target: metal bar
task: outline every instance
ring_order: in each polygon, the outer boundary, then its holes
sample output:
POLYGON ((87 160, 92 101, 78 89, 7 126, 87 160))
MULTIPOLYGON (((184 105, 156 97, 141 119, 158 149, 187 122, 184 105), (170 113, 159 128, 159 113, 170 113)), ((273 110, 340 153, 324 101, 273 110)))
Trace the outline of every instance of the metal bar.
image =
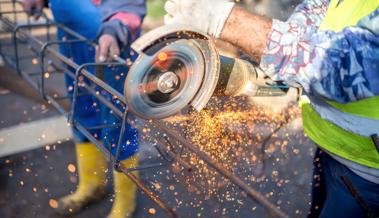
MULTIPOLYGON (((123 164, 119 164, 118 169, 119 171, 123 173, 130 178, 132 182, 136 184, 138 188, 148 196, 152 201, 169 214, 170 217, 175 218, 177 217, 176 212, 171 208, 164 202, 155 194, 138 179, 134 174, 130 172, 128 168, 124 167, 123 164)), ((111 154, 108 150, 104 149, 104 145, 100 146, 101 144, 98 140, 93 137, 86 129, 79 124, 77 122, 76 127, 79 131, 80 131, 93 143, 105 154, 108 160, 112 160, 112 156, 111 154)))
POLYGON ((114 162, 114 166, 115 170, 119 170, 120 161, 119 159, 121 152, 121 146, 125 131, 125 127, 127 123, 128 114, 128 110, 125 110, 125 111, 122 118, 122 122, 120 130, 119 139, 118 138, 116 153, 114 162))
MULTIPOLYGON (((118 170, 122 172, 131 179, 132 182, 136 184, 138 188, 142 191, 156 204, 170 215, 170 217, 176 218, 177 217, 176 212, 165 203, 139 180, 133 173, 130 172, 135 171, 132 167, 131 169, 126 168, 121 164, 118 165, 118 170)), ((84 135, 94 144, 98 147, 100 151, 104 153, 104 154, 108 160, 112 160, 112 156, 110 152, 106 149, 104 145, 90 134, 87 130, 87 129, 82 126, 78 123, 77 122, 74 124, 77 129, 84 135)), ((59 107, 54 99, 47 95, 47 99, 52 103, 59 107)), ((65 112, 63 108, 60 112, 66 115, 66 117, 68 116, 67 112, 65 112)))
POLYGON ((71 40, 61 41, 57 40, 55 41, 49 41, 43 44, 40 51, 40 57, 41 65, 40 63, 41 73, 41 89, 40 91, 42 96, 45 98, 45 80, 44 76, 45 68, 45 61, 46 49, 51 46, 53 45, 68 44, 75 43, 84 42, 84 40, 71 40))
POLYGON ((85 128, 88 130, 104 129, 105 128, 117 128, 121 126, 117 124, 105 124, 103 125, 99 125, 85 128))
MULTIPOLYGON (((112 160, 114 168, 116 171, 121 172, 120 168, 121 162, 119 158, 120 156, 121 150, 121 146, 125 131, 125 129, 127 122, 128 118, 128 114, 129 114, 127 110, 126 109, 122 118, 122 122, 120 131, 119 138, 117 145, 116 155, 115 156, 112 160)), ((157 164, 153 164, 135 167, 126 169, 129 173, 131 172, 145 170, 153 168, 160 167, 167 165, 168 164, 159 163, 157 164)))
POLYGON ((278 217, 286 218, 289 216, 279 209, 273 204, 266 199, 263 195, 254 189, 249 186, 241 179, 223 167, 217 162, 213 160, 206 154, 197 147, 188 142, 184 137, 179 134, 176 134, 158 121, 154 121, 150 122, 159 129, 160 129, 167 133, 170 137, 175 139, 188 149, 197 155, 210 166, 223 176, 231 181, 244 191, 249 196, 266 209, 271 215, 278 217))
MULTIPOLYGON (((32 41, 37 44, 38 44, 43 47, 43 42, 39 40, 34 37, 29 36, 27 33, 21 31, 22 28, 26 28, 30 27, 30 25, 22 25, 16 26, 14 29, 12 25, 12 23, 7 19, 2 21, 7 24, 7 25, 13 28, 13 36, 13 40, 16 44, 17 47, 17 32, 19 32, 25 37, 28 42, 32 41)), ((38 92, 39 90, 39 86, 31 79, 29 75, 21 71, 20 71, 17 57, 18 55, 18 49, 15 50, 16 56, 16 68, 22 77, 24 77, 38 92)), ((46 96, 46 100, 47 100, 57 108, 61 113, 66 115, 67 117, 67 112, 50 96, 46 96)), ((64 59, 60 61, 62 61, 67 64, 71 64, 75 65, 75 63, 68 63, 64 61, 69 59, 49 48, 49 52, 51 52, 56 55, 58 59, 64 59)), ((91 136, 89 132, 85 133, 86 132, 85 128, 80 125, 79 123, 75 122, 74 121, 74 125, 79 129, 82 130, 83 134, 89 137, 91 136)), ((47 24, 33 24, 35 25, 31 25, 32 27, 45 27, 46 25, 47 24)), ((106 155, 106 150, 100 146, 98 146, 100 150, 102 150, 106 155)), ((55 24, 56 23, 51 23, 47 25, 51 25, 55 24)), ((96 143, 94 140, 95 144, 99 144, 100 143, 96 143)))
POLYGON ((340 178, 343 183, 346 187, 350 193, 352 197, 353 197, 364 212, 367 218, 372 218, 376 217, 375 214, 367 204, 365 200, 360 194, 350 179, 346 176, 340 176, 340 178))
MULTIPOLYGON (((17 2, 13 1, 12 2, 12 7, 15 12, 16 8, 16 4, 15 3, 17 2)), ((12 15, 14 15, 14 19, 17 23, 18 19, 17 18, 17 14, 16 13, 12 15)))
MULTIPOLYGON (((94 83, 114 96, 123 103, 126 104, 125 98, 123 95, 113 88, 97 77, 89 72, 83 69, 79 71, 81 72, 81 74, 88 78, 90 80, 94 83)), ((99 66, 99 64, 86 64, 86 67, 91 66, 99 66)), ((109 63, 106 64, 109 65, 109 63)), ((121 63, 120 66, 122 65, 121 63)))
POLYGON ((54 97, 55 100, 58 101, 66 100, 70 98, 70 96, 68 95, 63 95, 65 96, 54 97))
POLYGON ((33 54, 33 56, 31 55, 29 56, 23 56, 19 57, 19 59, 23 60, 27 59, 25 60, 30 59, 31 59, 35 57, 33 54))
MULTIPOLYGON (((55 99, 50 96, 45 96, 47 101, 53 105, 59 112, 67 116, 67 112, 55 101, 55 99)), ((39 91, 39 87, 28 74, 24 72, 19 70, 19 74, 24 78, 31 84, 33 88, 39 91)), ((85 128, 78 123, 76 122, 72 122, 74 126, 86 136, 86 137, 90 137, 91 135, 85 128)), ((96 143, 101 151, 102 150, 106 155, 107 150, 103 147, 98 145, 101 143, 93 141, 95 145, 96 143)), ((33 37, 26 37, 31 39, 38 44, 43 45, 43 43, 35 38, 33 37)), ((64 60, 67 58, 62 55, 62 57, 58 56, 61 54, 58 54, 57 56, 64 59, 64 60)), ((13 33, 17 33, 18 29, 17 26, 13 33)), ((21 30, 21 28, 25 28, 27 26, 18 26, 21 30)), ((14 38, 15 43, 17 40, 17 38, 14 38)), ((23 33, 25 36, 29 36, 27 34, 23 33)), ((16 69, 18 65, 16 61, 16 69)), ((108 102, 105 100, 103 99, 104 102, 108 102)), ((13 35, 16 36, 16 34, 13 35)), ((40 26, 42 25, 37 25, 40 26)), ((17 53, 16 56, 17 58, 17 53)), ((118 112, 121 113, 123 112, 118 112)))
POLYGON ((86 88, 88 92, 98 99, 98 100, 110 109, 112 110, 114 115, 119 118, 122 118, 123 114, 123 112, 106 99, 106 98, 99 94, 90 87, 88 85, 84 85, 84 88, 86 88))
MULTIPOLYGON (((13 35, 13 39, 17 44, 17 36, 15 33, 19 32, 20 33, 25 37, 27 42, 37 44, 41 47, 45 44, 45 43, 39 40, 35 37, 33 37, 26 33, 19 29, 21 29, 29 26, 25 25, 22 25, 15 28, 14 27, 13 35)), ((50 48, 46 48, 47 52, 59 60, 71 67, 75 69, 79 67, 79 65, 78 65, 68 58, 64 56, 55 50, 54 50, 50 48)), ((47 25, 45 24, 36 24, 32 26, 36 26, 43 27, 47 25)), ((12 24, 5 20, 4 22, 11 27, 12 27, 12 24)), ((58 26, 58 24, 56 23, 52 23, 48 25, 54 25, 58 26)))
MULTIPOLYGON (((93 41, 88 39, 82 35, 72 30, 61 24, 57 24, 57 27, 60 28, 67 33, 76 38, 80 40, 86 40, 90 42, 88 43, 94 47, 96 47, 97 44, 93 41)), ((47 19, 49 20, 48 17, 47 19)))
POLYGON ((11 66, 11 67, 15 68, 15 64, 12 58, 8 57, 9 56, 2 55, 3 58, 5 62, 11 66))
MULTIPOLYGON (((128 168, 124 167, 123 164, 119 164, 118 169, 119 171, 123 173, 130 178, 132 182, 136 184, 138 188, 148 196, 152 201, 169 214, 170 217, 175 218, 177 217, 176 212, 171 208, 156 195, 137 178, 134 174, 130 172, 128 168)), ((104 146, 99 146, 101 143, 96 139, 83 127, 79 124, 77 122, 76 127, 79 131, 80 131, 93 143, 105 154, 108 160, 111 160, 112 156, 110 152, 106 150, 104 146)))
POLYGON ((12 37, 14 44, 14 50, 15 60, 16 72, 20 75, 21 75, 20 72, 19 66, 18 53, 18 47, 17 36, 15 31, 13 31, 12 36, 12 37))
POLYGON ((39 76, 40 76, 41 72, 40 74, 40 71, 36 72, 28 73, 28 75, 32 77, 39 76))
MULTIPOLYGON (((182 166, 189 172, 192 172, 193 170, 193 166, 189 163, 181 158, 180 155, 176 154, 173 152, 167 149, 166 148, 164 152, 172 158, 171 161, 171 162, 176 161, 182 166)), ((156 147, 157 149, 159 145, 157 145, 156 147)), ((158 148, 161 149, 163 148, 158 148)))
MULTIPOLYGON (((77 99, 77 97, 79 93, 79 76, 82 74, 93 82, 101 87, 107 91, 103 86, 107 86, 107 84, 101 80, 84 69, 88 67, 94 66, 98 66, 101 64, 89 63, 88 64, 84 64, 78 67, 75 73, 75 83, 73 95, 73 100, 71 110, 71 114, 69 119, 70 123, 72 123, 74 119, 76 111, 77 99)), ((105 98, 95 92, 93 94, 93 90, 92 90, 88 88, 86 89, 90 92, 103 103, 116 113, 115 114, 121 117, 123 116, 123 113, 117 108, 112 104, 108 102, 105 98)), ((105 66, 110 65, 105 63, 103 65, 105 66)), ((110 87, 113 91, 117 92, 117 91, 110 87)), ((85 84, 85 82, 82 83, 85 84)))
POLYGON ((17 0, 0 0, 0 4, 10 4, 17 3, 21 3, 21 1, 17 0))
MULTIPOLYGON (((3 47, 4 46, 13 47, 14 43, 11 41, 8 43, 3 42, 1 43, 3 47)), ((8 34, 10 33, 8 32, 7 32, 8 34)))
POLYGON ((154 147, 162 157, 162 158, 168 162, 172 162, 174 160, 169 158, 165 155, 167 155, 159 145, 158 144, 154 146, 154 147))
POLYGON ((53 22, 49 23, 40 23, 26 24, 17 25, 14 27, 14 31, 17 32, 22 29, 27 28, 43 28, 49 26, 59 26, 60 24, 53 22))
POLYGON ((33 80, 33 78, 26 73, 27 72, 22 71, 21 70, 19 75, 25 79, 34 89, 38 91, 39 89, 38 83, 37 85, 33 80))
POLYGON ((46 96, 47 102, 52 105, 53 105, 55 109, 56 109, 63 115, 67 118, 68 117, 68 113, 65 110, 55 99, 50 96, 46 96))
POLYGON ((378 153, 379 153, 379 138, 378 134, 375 134, 371 136, 371 138, 376 148, 378 153))
POLYGON ((161 201, 159 197, 150 190, 142 183, 139 180, 133 173, 128 172, 127 168, 126 168, 121 164, 119 168, 120 168, 120 170, 134 182, 138 187, 141 190, 155 203, 167 212, 171 218, 176 218, 177 216, 176 212, 171 208, 166 205, 163 201, 161 201))
MULTIPOLYGON (((123 112, 116 107, 105 98, 101 95, 100 95, 91 87, 84 83, 83 86, 89 93, 90 94, 95 97, 102 103, 114 112, 114 116, 115 114, 118 118, 122 118, 123 112)), ((78 81, 78 79, 76 79, 76 75, 75 75, 70 71, 67 70, 65 75, 67 75, 76 81, 78 81)), ((69 119, 70 123, 74 121, 72 119, 74 116, 73 109, 71 109, 71 114, 69 115, 69 119)), ((80 93, 76 94, 74 92, 73 96, 75 97, 83 95, 83 94, 80 93)), ((75 104, 73 100, 72 107, 76 105, 76 101, 75 99, 75 104)), ((70 96, 66 97, 63 98, 69 98, 70 96)), ((77 84, 76 82, 75 86, 77 84)), ((74 90, 75 92, 75 87, 74 90)))
POLYGON ((52 61, 53 60, 49 59, 48 64, 48 66, 52 67, 55 71, 60 73, 64 73, 68 70, 62 66, 60 66, 52 61))
POLYGON ((132 172, 145 170, 152 169, 159 167, 167 166, 169 164, 157 163, 156 164, 152 164, 140 166, 132 168, 125 169, 129 172, 132 172))
MULTIPOLYGON (((100 95, 91 87, 84 83, 83 86, 84 90, 85 88, 89 93, 90 94, 95 97, 103 104, 113 111, 115 116, 119 117, 117 118, 122 118, 123 112, 116 107, 105 98, 101 95, 100 95)), ((74 97, 73 100, 72 106, 71 113, 69 116, 69 122, 72 123, 73 121, 74 114, 73 112, 77 109, 73 110, 74 106, 76 109, 76 101, 75 99, 79 96, 85 95, 81 93, 75 94, 74 92, 73 97, 74 97)), ((74 79, 77 81, 79 80, 75 78, 74 74, 67 70, 65 74, 69 76, 74 79)), ((68 98, 72 96, 70 96, 65 96, 61 98, 68 98)), ((78 83, 74 84, 77 85, 77 84, 78 83)), ((75 87, 74 90, 75 92, 75 87)))
MULTIPOLYGON (((29 25, 15 25, 17 26, 13 28, 12 34, 12 38, 15 44, 14 45, 15 62, 16 66, 16 71, 20 76, 20 69, 18 55, 18 46, 17 33, 24 28, 39 28, 46 27, 46 24, 33 24, 29 25)), ((27 39, 28 37, 28 35, 30 39, 33 39, 33 41, 39 44, 42 44, 42 42, 36 38, 30 36, 26 33, 22 33, 27 39)), ((11 23, 6 24, 12 27, 12 23, 11 23)), ((56 23, 50 23, 52 24, 47 24, 50 25, 56 25, 56 23)), ((7 23, 6 20, 3 20, 3 21, 7 23)), ((10 22, 9 20, 8 22, 10 22)))
POLYGON ((78 122, 74 122, 72 125, 78 130, 89 140, 94 144, 95 144, 100 151, 105 155, 108 160, 112 159, 111 158, 111 154, 105 146, 98 140, 93 136, 92 135, 87 129, 78 122))
MULTIPOLYGON (((15 13, 19 13, 17 14, 22 13, 26 13, 26 11, 24 10, 18 10, 14 11, 6 11, 0 12, 0 15, 4 15, 9 14, 13 15, 15 13)), ((1 1, 0 4, 2 4, 1 1)))
MULTIPOLYGON (((116 96, 119 100, 125 104, 126 100, 125 102, 123 95, 121 94, 104 82, 83 68, 93 66, 105 65, 103 66, 116 65, 121 65, 124 63, 109 63, 97 64, 91 63, 80 66, 68 58, 64 56, 58 52, 49 47, 46 47, 46 51, 53 56, 64 63, 71 67, 75 69, 82 67, 82 69, 80 69, 80 73, 85 76, 97 85, 101 87, 108 92, 114 96, 116 96)), ((24 33, 23 34, 32 41, 33 41, 41 46, 45 45, 44 44, 44 43, 34 37, 31 37, 24 33)), ((18 60, 16 60, 16 70, 19 69, 18 60)), ((80 37, 84 38, 78 34, 74 34, 79 37, 80 37)), ((17 26, 20 27, 20 28, 25 26, 17 26)), ((116 113, 119 110, 115 110, 116 113)), ((17 48, 17 45, 14 46, 17 48)))
MULTIPOLYGON (((51 26, 47 25, 46 30, 46 40, 49 41, 50 41, 50 34, 51 36, 50 31, 50 27, 51 26)), ((50 23, 52 21, 46 16, 47 15, 42 12, 42 15, 40 16, 42 16, 46 19, 46 23, 50 23)))
POLYGON ((281 130, 285 125, 290 123, 293 120, 290 120, 290 116, 288 113, 288 111, 286 111, 285 117, 284 121, 280 123, 281 124, 267 136, 262 140, 260 142, 261 145, 260 150, 260 157, 262 161, 262 167, 259 173, 255 173, 254 176, 258 178, 259 178, 263 177, 266 169, 266 165, 265 161, 266 155, 266 149, 267 143, 271 140, 273 136, 281 130))

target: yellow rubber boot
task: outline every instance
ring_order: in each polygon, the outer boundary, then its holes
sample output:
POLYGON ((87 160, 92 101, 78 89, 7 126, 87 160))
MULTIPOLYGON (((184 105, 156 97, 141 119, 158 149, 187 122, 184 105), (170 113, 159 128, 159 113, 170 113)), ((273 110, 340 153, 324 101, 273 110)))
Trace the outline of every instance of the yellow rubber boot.
MULTIPOLYGON (((115 197, 113 205, 110 213, 107 218, 131 218, 134 211, 136 207, 136 195, 137 187, 125 174, 114 171, 113 175, 114 177, 114 187, 115 197)), ((137 156, 133 156, 133 157, 121 162, 126 168, 132 168, 138 166, 138 160, 137 156)), ((138 176, 138 172, 133 172, 134 176, 138 176)))
POLYGON ((107 162, 106 157, 102 153, 93 143, 89 143, 76 144, 77 167, 78 169, 79 183, 75 192, 69 195, 62 198, 58 201, 58 205, 57 212, 62 215, 71 215, 80 211, 89 204, 100 200, 104 198, 106 194, 106 178, 107 162))

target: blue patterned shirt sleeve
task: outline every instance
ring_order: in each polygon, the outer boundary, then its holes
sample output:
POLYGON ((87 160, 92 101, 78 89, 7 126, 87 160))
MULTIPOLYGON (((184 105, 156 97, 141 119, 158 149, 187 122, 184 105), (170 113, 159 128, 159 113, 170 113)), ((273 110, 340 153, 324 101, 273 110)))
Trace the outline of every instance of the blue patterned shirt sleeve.
POLYGON ((299 24, 300 25, 317 27, 321 25, 322 21, 325 16, 329 4, 329 0, 305 0, 305 1, 297 6, 287 22, 294 22, 299 24))
POLYGON ((321 97, 338 102, 343 103, 351 102, 370 97, 379 95, 379 8, 359 22, 357 26, 345 28, 342 32, 324 31, 319 31, 318 28, 325 14, 326 9, 325 5, 314 9, 310 3, 317 6, 328 2, 307 1, 297 8, 306 8, 306 10, 297 10, 293 16, 286 22, 274 20, 272 30, 270 34, 269 42, 261 61, 261 67, 273 80, 283 81, 288 84, 294 86, 302 86, 308 95, 321 97), (321 13, 308 13, 315 10, 321 13))

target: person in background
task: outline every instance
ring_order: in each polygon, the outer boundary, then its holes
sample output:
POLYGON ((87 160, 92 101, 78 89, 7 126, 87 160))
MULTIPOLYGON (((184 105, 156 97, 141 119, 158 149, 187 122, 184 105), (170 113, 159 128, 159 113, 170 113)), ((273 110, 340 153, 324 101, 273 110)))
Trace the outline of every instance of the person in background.
POLYGON ((307 97, 301 101, 304 131, 319 147, 314 160, 315 166, 310 217, 379 217, 379 65, 379 0, 306 0, 297 6, 291 17, 285 22, 269 19, 249 12, 242 8, 236 7, 234 2, 226 0, 167 0, 165 7, 167 14, 165 18, 165 24, 188 24, 214 37, 230 42, 250 55, 271 78, 277 81, 283 81, 291 86, 302 87, 307 97))
MULTIPOLYGON (((99 44, 96 49, 84 43, 64 44, 60 46, 60 52, 73 60, 79 65, 86 63, 101 62, 109 61, 116 56, 133 59, 133 55, 130 49, 130 45, 140 34, 142 22, 146 13, 145 0, 49 0, 48 4, 54 16, 54 20, 79 33, 90 40, 97 40, 99 44)), ((76 145, 76 149, 79 183, 75 192, 58 200, 57 212, 63 215, 71 215, 80 211, 89 204, 103 199, 106 194, 106 180, 107 162, 105 157, 95 145, 89 142, 87 138, 77 130, 73 129, 76 145)), ((78 102, 75 120, 86 127, 119 123, 108 108, 96 101, 95 97, 83 92, 78 98, 78 102)), ((122 173, 114 172, 114 185, 115 197, 109 218, 131 217, 136 207, 136 185, 122 173)), ((122 140, 120 159, 125 167, 134 167, 139 163, 136 155, 138 148, 138 132, 129 123, 126 127, 125 136, 122 140)), ((100 139, 114 156, 116 153, 116 147, 120 130, 116 128, 106 128, 104 129, 91 131, 91 134, 100 139)), ((119 92, 123 93, 123 84, 128 71, 126 67, 105 70, 102 79, 119 92)), ((42 0, 23 0, 24 9, 31 15, 38 18, 38 14, 48 2, 42 0)), ((58 40, 68 40, 72 37, 61 29, 58 29, 58 40)), ((66 82, 68 93, 72 96, 74 81, 66 76, 66 82)), ((107 94, 103 95, 117 105, 117 101, 107 94)))

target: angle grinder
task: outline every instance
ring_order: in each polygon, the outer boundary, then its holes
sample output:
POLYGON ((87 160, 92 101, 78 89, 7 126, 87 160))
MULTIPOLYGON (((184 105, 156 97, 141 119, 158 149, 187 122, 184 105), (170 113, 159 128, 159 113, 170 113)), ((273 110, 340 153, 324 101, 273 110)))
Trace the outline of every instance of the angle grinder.
POLYGON ((191 27, 178 25, 165 25, 147 33, 132 44, 132 48, 139 54, 138 58, 131 67, 125 82, 124 92, 129 109, 138 116, 145 119, 163 119, 176 114, 189 105, 200 112, 214 95, 234 96, 246 95, 251 96, 285 96, 289 89, 287 86, 280 85, 266 78, 259 68, 247 61, 235 58, 231 58, 220 55, 216 48, 215 41, 210 37, 191 27))

